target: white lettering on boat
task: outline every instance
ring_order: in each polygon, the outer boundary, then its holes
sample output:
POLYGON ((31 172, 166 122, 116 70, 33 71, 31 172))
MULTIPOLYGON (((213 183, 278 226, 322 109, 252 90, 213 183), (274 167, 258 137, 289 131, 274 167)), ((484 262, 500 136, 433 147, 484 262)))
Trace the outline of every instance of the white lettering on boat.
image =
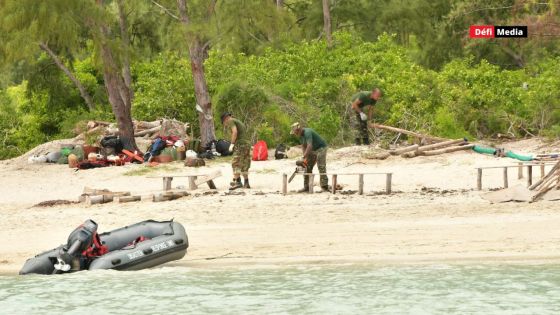
POLYGON ((130 260, 133 260, 140 257, 144 256, 144 253, 140 250, 138 250, 132 253, 128 254, 127 255, 130 260))

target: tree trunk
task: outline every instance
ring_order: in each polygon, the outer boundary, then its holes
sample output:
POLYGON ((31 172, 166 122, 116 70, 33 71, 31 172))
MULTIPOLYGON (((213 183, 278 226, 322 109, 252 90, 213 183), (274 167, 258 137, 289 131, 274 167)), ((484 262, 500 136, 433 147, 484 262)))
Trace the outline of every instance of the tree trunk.
POLYGON ((201 143, 204 145, 208 144, 210 141, 215 140, 215 129, 212 112, 212 106, 204 71, 204 59, 205 51, 199 42, 193 42, 189 48, 189 54, 191 61, 191 68, 193 77, 195 93, 197 102, 204 112, 199 112, 199 120, 201 139, 201 143))
POLYGON ((79 90, 81 96, 84 100, 88 107, 91 112, 95 107, 93 100, 91 96, 86 89, 82 84, 76 77, 64 64, 54 52, 50 49, 46 43, 41 42, 39 45, 41 49, 47 53, 56 64, 60 68, 79 90))
POLYGON ((129 50, 130 48, 130 40, 128 34, 128 26, 127 19, 124 7, 124 0, 118 0, 117 2, 119 19, 119 23, 122 41, 125 48, 123 53, 122 62, 123 63, 122 68, 123 77, 129 93, 129 97, 131 104, 134 97, 134 93, 132 85, 132 80, 130 66, 129 50))
POLYGON ((119 130, 119 135, 123 144, 124 148, 130 151, 138 151, 134 136, 134 129, 131 114, 131 101, 130 96, 131 94, 122 76, 112 51, 105 39, 101 39, 101 57, 103 61, 103 68, 104 82, 108 95, 109 101, 116 119, 119 130))
POLYGON ((328 47, 332 47, 332 33, 331 20, 329 4, 329 0, 324 0, 322 1, 323 7, 324 26, 324 30, 326 37, 328 47))
POLYGON ((185 28, 185 39, 189 48, 189 54, 194 85, 195 95, 198 104, 202 109, 203 113, 199 112, 199 120, 201 140, 203 147, 215 138, 214 121, 213 121, 211 100, 205 76, 204 67, 204 61, 207 55, 205 51, 209 48, 195 35, 188 35, 188 27, 190 22, 186 0, 177 0, 177 5, 180 16, 180 21, 185 28))
POLYGON ((278 8, 282 8, 284 4, 284 0, 276 0, 276 4, 278 8))

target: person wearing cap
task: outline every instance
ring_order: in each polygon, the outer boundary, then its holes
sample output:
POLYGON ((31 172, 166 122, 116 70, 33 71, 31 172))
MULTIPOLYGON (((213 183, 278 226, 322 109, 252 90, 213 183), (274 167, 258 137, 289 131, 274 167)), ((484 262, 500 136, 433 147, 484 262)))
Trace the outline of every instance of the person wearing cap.
POLYGON ((369 145, 370 143, 368 131, 368 121, 372 120, 374 106, 383 94, 379 88, 374 88, 370 91, 365 91, 359 92, 353 95, 352 100, 351 108, 354 112, 354 115, 350 115, 351 120, 351 124, 355 132, 355 139, 356 145, 369 145), (367 115, 366 111, 367 108, 367 115))
MULTIPOLYGON (((327 145, 324 139, 316 132, 310 128, 304 128, 298 123, 294 123, 291 127, 291 134, 299 137, 302 145, 304 165, 306 169, 306 173, 312 173, 316 163, 320 173, 320 182, 321 188, 325 191, 329 191, 328 182, 328 178, 326 174, 326 163, 327 145)), ((304 175, 304 187, 297 192, 309 192, 309 177, 304 175)))
POLYGON ((245 125, 239 120, 233 117, 231 113, 227 112, 221 115, 221 120, 223 125, 231 134, 231 143, 228 151, 233 153, 232 165, 233 173, 233 180, 230 184, 230 191, 239 188, 250 188, 248 173, 251 163, 251 143, 245 125), (241 174, 244 178, 244 184, 241 183, 241 174))

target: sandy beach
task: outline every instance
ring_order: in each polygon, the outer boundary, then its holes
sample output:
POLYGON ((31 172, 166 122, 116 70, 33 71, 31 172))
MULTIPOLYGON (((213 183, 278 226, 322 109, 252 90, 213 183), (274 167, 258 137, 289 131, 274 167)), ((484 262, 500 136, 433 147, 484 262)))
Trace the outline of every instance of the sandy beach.
MULTIPOLYGON (((470 152, 458 152, 441 156, 406 159, 395 157, 380 161, 361 158, 361 146, 328 151, 329 171, 348 172, 393 172, 393 195, 383 195, 385 178, 381 176, 365 176, 365 195, 350 194, 357 189, 357 177, 343 176, 338 179, 348 194, 317 193, 312 195, 295 193, 303 184, 299 177, 290 184, 288 197, 280 194, 282 173, 292 173, 295 160, 254 162, 251 171, 252 190, 239 190, 237 195, 227 195, 227 185, 230 180, 231 170, 227 160, 213 160, 205 167, 194 169, 175 163, 146 171, 145 166, 135 165, 76 171, 64 165, 28 165, 21 159, 1 162, 0 168, 3 184, 0 188, 0 273, 16 274, 27 258, 63 243, 72 229, 89 217, 97 221, 102 232, 147 219, 164 220, 173 218, 185 225, 191 245, 184 259, 170 264, 202 268, 208 267, 279 264, 356 262, 391 264, 454 262, 461 263, 488 262, 560 263, 560 203, 552 202, 492 204, 480 197, 481 192, 476 191, 476 167, 494 165, 513 165, 516 161, 505 158, 499 159, 470 152), (166 174, 208 173, 218 169, 225 175, 216 181, 218 192, 212 195, 205 186, 178 200, 158 203, 147 201, 123 204, 112 203, 89 206, 80 203, 50 207, 32 207, 37 203, 48 200, 77 200, 85 186, 145 194, 161 189, 161 180, 147 176, 166 174)), ((554 151, 557 147, 531 140, 507 144, 503 147, 523 152, 554 151)), ((501 169, 485 173, 483 192, 502 185, 501 169)), ((510 178, 510 186, 526 183, 526 179, 518 180, 516 171, 510 178)), ((173 181, 173 187, 188 186, 185 178, 173 181)))

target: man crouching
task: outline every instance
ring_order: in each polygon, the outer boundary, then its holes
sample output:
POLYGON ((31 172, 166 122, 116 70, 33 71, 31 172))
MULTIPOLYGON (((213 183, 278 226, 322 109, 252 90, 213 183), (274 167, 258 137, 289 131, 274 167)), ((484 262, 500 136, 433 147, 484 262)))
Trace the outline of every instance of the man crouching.
MULTIPOLYGON (((328 182, 328 178, 326 174, 326 163, 327 145, 324 139, 316 132, 310 128, 302 128, 299 123, 294 123, 291 127, 291 134, 299 137, 302 145, 304 163, 303 164, 306 169, 305 172, 309 174, 313 172, 313 169, 316 163, 320 173, 320 184, 323 191, 329 191, 328 182)), ((297 192, 309 192, 309 184, 313 185, 313 183, 309 183, 309 176, 304 176, 304 188, 297 192)))

